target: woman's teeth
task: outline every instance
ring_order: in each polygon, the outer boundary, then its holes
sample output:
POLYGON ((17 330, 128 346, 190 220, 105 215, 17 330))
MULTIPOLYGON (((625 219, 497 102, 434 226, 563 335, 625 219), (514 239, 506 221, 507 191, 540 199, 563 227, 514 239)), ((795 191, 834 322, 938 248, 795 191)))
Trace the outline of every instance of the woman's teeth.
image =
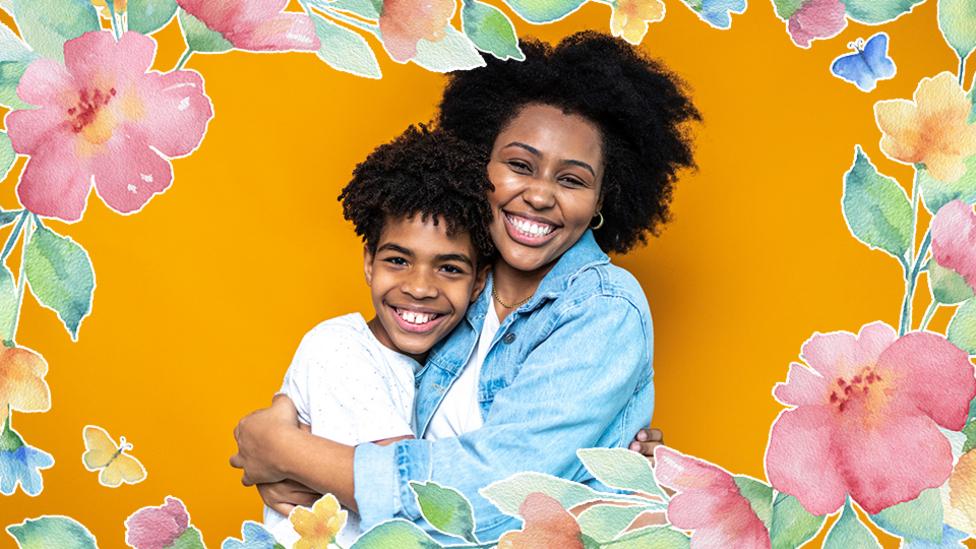
POLYGON ((420 325, 425 324, 437 317, 439 315, 432 313, 427 313, 404 310, 399 309, 395 309, 398 316, 408 323, 420 325))
POLYGON ((544 236, 548 234, 553 230, 554 226, 547 224, 536 223, 528 220, 510 215, 508 218, 514 227, 520 232, 529 236, 544 236))

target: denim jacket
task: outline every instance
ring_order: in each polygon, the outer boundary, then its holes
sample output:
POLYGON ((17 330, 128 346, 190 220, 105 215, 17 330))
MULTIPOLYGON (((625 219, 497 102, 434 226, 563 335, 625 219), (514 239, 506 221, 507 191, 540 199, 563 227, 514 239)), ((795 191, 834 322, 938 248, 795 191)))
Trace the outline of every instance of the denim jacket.
MULTIPOLYGON (((407 439, 385 447, 370 443, 356 447, 354 466, 355 496, 364 530, 395 516, 416 522, 440 540, 447 540, 424 522, 408 481, 430 481, 460 490, 472 503, 477 523, 476 533, 482 541, 495 540, 505 531, 519 528, 519 519, 504 515, 477 491, 482 487, 527 469, 577 481, 601 489, 606 489, 583 468, 574 449, 592 447, 627 447, 637 430, 648 425, 653 408, 652 327, 648 304, 639 283, 626 271, 611 264, 588 229, 542 280, 534 296, 504 319, 493 340, 481 370, 478 391, 484 425, 459 437, 436 440, 407 439)), ((415 418, 419 433, 423 433, 440 402, 465 365, 476 344, 491 299, 489 286, 469 309, 465 320, 431 352, 426 365, 418 374, 415 418)))

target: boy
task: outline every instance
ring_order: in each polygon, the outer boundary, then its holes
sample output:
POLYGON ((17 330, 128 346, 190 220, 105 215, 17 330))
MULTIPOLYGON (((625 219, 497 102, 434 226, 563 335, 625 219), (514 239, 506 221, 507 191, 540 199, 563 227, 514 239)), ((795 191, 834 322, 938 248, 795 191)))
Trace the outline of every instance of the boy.
MULTIPOLYGON (((370 442, 389 442, 413 435, 414 376, 432 347, 451 332, 483 289, 493 248, 487 229, 491 215, 486 197, 490 187, 485 171, 484 153, 446 133, 412 126, 395 140, 376 149, 354 170, 353 179, 340 196, 344 214, 364 241, 364 271, 375 314, 368 323, 358 312, 334 318, 317 325, 304 337, 287 372, 281 391, 293 400, 301 422, 310 426, 312 433, 348 445, 370 442)), ((265 507, 265 522, 279 542, 289 545, 298 538, 285 516, 265 507)), ((345 546, 359 535, 358 518, 350 512, 348 525, 336 541, 345 546)))

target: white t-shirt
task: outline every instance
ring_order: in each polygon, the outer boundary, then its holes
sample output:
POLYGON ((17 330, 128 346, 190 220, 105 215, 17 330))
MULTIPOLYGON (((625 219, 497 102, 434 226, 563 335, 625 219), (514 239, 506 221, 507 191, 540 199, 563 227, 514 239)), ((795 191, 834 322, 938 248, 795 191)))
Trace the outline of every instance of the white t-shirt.
MULTIPOLYGON (((348 445, 413 434, 414 375, 419 366, 416 361, 383 345, 377 340, 360 314, 354 313, 323 321, 304 336, 287 371, 280 391, 295 403, 300 421, 311 426, 312 434, 348 445)), ((279 543, 289 547, 300 538, 286 517, 265 506, 264 522, 279 543)), ((347 525, 336 541, 347 548, 360 533, 358 516, 350 511, 347 525)))
POLYGON ((479 428, 483 425, 478 390, 481 369, 493 339, 501 325, 493 304, 490 303, 477 344, 461 374, 451 386, 432 416, 423 439, 436 440, 441 438, 456 437, 479 428))

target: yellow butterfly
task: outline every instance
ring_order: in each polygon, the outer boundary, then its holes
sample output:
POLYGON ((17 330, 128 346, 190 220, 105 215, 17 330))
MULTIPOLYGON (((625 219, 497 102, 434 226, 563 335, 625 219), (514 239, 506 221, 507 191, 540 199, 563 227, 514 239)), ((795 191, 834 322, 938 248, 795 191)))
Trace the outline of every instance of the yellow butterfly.
POLYGON ((92 471, 101 470, 99 477, 100 484, 109 487, 117 487, 123 483, 134 484, 138 483, 145 479, 147 475, 145 468, 136 458, 125 453, 133 448, 132 444, 127 442, 124 436, 119 438, 121 443, 117 445, 103 428, 88 424, 83 430, 83 434, 86 450, 82 457, 83 464, 87 470, 92 471))

